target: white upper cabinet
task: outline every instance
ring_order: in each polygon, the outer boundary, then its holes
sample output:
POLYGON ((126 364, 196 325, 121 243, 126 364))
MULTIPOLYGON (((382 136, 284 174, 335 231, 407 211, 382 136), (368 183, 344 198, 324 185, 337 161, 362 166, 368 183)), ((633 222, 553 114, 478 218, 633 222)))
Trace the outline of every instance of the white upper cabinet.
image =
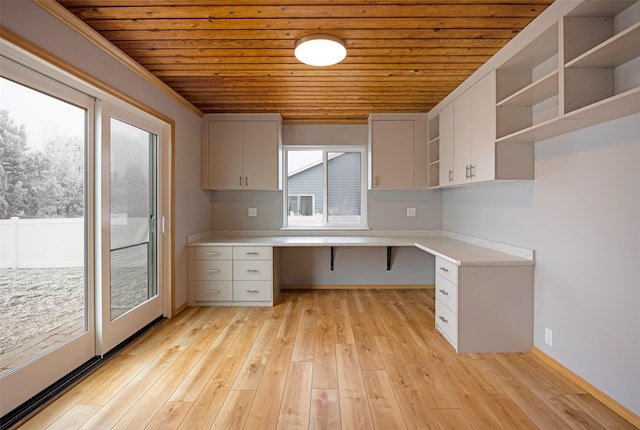
POLYGON ((441 187, 496 180, 519 180, 534 179, 534 152, 532 143, 496 143, 496 71, 491 71, 452 102, 444 106, 437 115, 431 115, 429 125, 434 128, 437 120, 438 134, 437 139, 430 128, 429 150, 431 154, 435 152, 437 144, 439 160, 436 164, 430 157, 430 169, 438 169, 438 180, 436 186, 434 173, 430 174, 430 187, 441 187))
POLYGON ((202 176, 202 188, 217 190, 274 190, 279 188, 279 163, 281 118, 278 114, 213 114, 204 116, 203 123, 202 176))
POLYGON ((453 102, 454 146, 454 184, 460 184, 477 181, 495 180, 495 72, 491 72, 466 91, 453 102))
POLYGON ((369 119, 369 188, 377 190, 397 190, 424 189, 428 187, 427 133, 426 114, 370 114, 369 119))

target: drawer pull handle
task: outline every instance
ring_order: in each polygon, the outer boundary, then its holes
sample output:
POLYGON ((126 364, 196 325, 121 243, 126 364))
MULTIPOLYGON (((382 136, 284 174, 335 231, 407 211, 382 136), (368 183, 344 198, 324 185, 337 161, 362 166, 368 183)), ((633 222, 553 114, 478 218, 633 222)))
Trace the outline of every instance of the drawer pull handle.
POLYGON ((219 273, 220 271, 220 269, 208 269, 207 272, 210 273, 219 273))
POLYGON ((246 255, 259 255, 259 252, 246 252, 246 255))
POLYGON ((256 289, 252 290, 246 290, 246 293, 253 293, 251 294, 259 293, 259 290, 255 290, 256 289))
POLYGON ((213 290, 211 289, 207 291, 208 293, 213 294, 219 294, 222 292, 219 290, 213 290))
POLYGON ((207 255, 211 256, 215 256, 220 255, 220 252, 207 252, 207 255))
POLYGON ((442 294, 448 296, 448 292, 447 291, 443 289, 439 289, 438 291, 442 294))
POLYGON ((443 316, 439 316, 439 319, 443 321, 444 323, 448 324, 448 320, 444 317, 443 316))
POLYGON ((257 269, 247 269, 246 271, 250 273, 257 273, 260 271, 257 269))
POLYGON ((449 271, 446 267, 440 266, 439 269, 445 272, 449 272, 449 271))

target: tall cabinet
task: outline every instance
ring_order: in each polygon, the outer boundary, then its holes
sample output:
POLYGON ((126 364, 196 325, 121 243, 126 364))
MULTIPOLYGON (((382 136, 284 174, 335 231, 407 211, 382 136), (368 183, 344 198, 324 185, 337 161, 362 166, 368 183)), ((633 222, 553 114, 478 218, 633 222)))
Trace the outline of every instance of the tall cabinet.
POLYGON ((279 188, 280 177, 281 121, 280 114, 211 114, 205 116, 203 120, 202 164, 202 188, 217 190, 274 190, 279 188))

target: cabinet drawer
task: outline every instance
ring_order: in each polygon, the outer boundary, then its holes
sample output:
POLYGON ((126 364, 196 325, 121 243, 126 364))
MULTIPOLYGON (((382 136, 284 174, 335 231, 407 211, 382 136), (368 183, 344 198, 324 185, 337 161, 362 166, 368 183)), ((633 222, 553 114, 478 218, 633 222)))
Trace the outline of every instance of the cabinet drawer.
POLYGON ((194 280, 232 280, 232 261, 228 260, 196 260, 194 265, 195 269, 194 280))
POLYGON ((195 260, 231 260, 232 256, 232 247, 195 247, 195 260))
POLYGON ((234 301, 266 301, 271 300, 272 292, 271 281, 234 281, 233 288, 233 297, 234 301))
POLYGON ((233 280, 260 280, 271 281, 271 272, 272 264, 270 260, 258 260, 254 261, 234 261, 233 268, 233 280))
POLYGON ((458 276, 458 267, 453 263, 440 257, 436 257, 435 262, 435 272, 440 275, 449 280, 455 284, 457 284, 458 276))
POLYGON ((452 310, 453 312, 457 313, 457 285, 441 275, 437 274, 436 277, 436 299, 439 300, 452 310))
POLYGON ((438 329, 449 341, 457 350, 457 337, 458 333, 457 324, 457 315, 439 300, 436 300, 436 312, 435 316, 436 326, 438 329))
POLYGON ((272 256, 272 247, 233 247, 233 260, 245 260, 249 259, 254 260, 271 260, 272 256))
POLYGON ((195 301, 230 301, 232 298, 232 292, 233 290, 231 281, 195 281, 195 301))

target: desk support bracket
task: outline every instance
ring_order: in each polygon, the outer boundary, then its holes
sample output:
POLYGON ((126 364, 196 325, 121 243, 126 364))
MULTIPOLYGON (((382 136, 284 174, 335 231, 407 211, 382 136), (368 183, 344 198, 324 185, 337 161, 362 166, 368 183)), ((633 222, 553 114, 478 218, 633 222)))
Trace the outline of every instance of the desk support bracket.
POLYGON ((386 266, 386 270, 389 271, 391 270, 391 262, 392 248, 391 246, 387 246, 387 253, 386 266))
POLYGON ((333 271, 334 271, 334 257, 335 253, 334 248, 332 245, 330 248, 330 270, 333 271))

